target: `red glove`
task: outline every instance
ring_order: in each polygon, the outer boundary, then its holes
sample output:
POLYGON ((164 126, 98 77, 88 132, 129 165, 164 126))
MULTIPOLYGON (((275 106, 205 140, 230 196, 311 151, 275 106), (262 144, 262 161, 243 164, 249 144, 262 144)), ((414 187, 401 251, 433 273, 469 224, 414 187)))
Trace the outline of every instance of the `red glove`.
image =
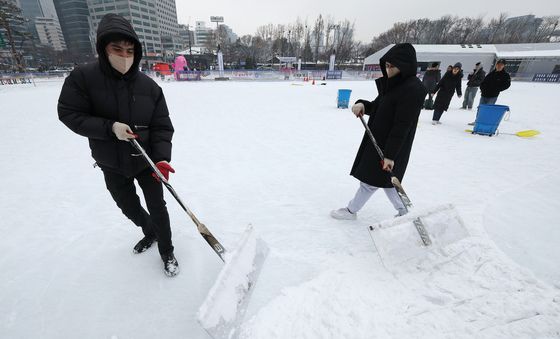
MULTIPOLYGON (((156 162, 156 166, 158 170, 159 170, 166 180, 169 180, 169 173, 175 173, 175 171, 167 161, 161 161, 157 163, 156 162)), ((160 180, 156 173, 152 173, 152 176, 159 182, 160 180)))

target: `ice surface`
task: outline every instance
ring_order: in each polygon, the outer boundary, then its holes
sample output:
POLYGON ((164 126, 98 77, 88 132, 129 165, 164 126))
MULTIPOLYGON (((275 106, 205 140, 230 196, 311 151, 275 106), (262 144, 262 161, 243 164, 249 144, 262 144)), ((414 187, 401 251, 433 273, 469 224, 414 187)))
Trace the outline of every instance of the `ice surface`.
MULTIPOLYGON (((459 109, 462 99, 454 97, 439 126, 431 126, 432 112, 423 110, 403 185, 418 211, 448 203, 455 205, 471 236, 447 246, 448 256, 428 255, 422 261, 390 273, 379 262, 366 227, 391 218, 395 213, 384 194, 375 194, 353 222, 330 219, 329 211, 346 205, 358 187, 357 181, 348 175, 364 130, 350 111, 335 108, 338 88, 352 88, 352 100, 375 97, 375 82, 328 82, 326 86, 291 86, 291 82, 161 83, 175 128, 171 182, 183 200, 227 248, 233 248, 250 222, 271 248, 240 330, 241 337, 254 339, 269 338, 558 338, 560 334, 560 265, 559 203, 560 121, 556 107, 559 85, 515 82, 497 100, 513 108, 510 119, 499 126, 503 133, 537 128, 542 133, 531 140, 503 134, 488 138, 463 132, 476 113, 459 109)), ((136 256, 131 249, 142 235, 118 210, 105 188, 102 173, 93 168, 87 141, 71 132, 57 120, 56 105, 62 81, 38 82, 34 85, 0 86, 0 189, 0 233, 3 239, 0 260, 0 338, 209 338, 196 320, 197 312, 224 265, 199 234, 190 219, 167 193, 175 250, 182 272, 172 280, 165 276, 156 247, 136 256)))

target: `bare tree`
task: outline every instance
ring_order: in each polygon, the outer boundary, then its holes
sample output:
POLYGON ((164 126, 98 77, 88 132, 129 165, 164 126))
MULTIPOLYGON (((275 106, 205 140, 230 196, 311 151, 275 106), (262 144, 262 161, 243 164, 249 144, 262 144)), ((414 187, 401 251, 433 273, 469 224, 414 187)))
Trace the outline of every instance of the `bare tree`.
POLYGON ((328 16, 325 21, 324 34, 325 38, 324 53, 324 58, 328 58, 332 52, 333 46, 333 44, 334 36, 332 40, 331 38, 331 32, 335 32, 333 33, 336 34, 337 25, 335 24, 334 19, 330 16, 328 16))
POLYGON ((355 46, 354 39, 354 28, 355 24, 351 23, 347 20, 339 22, 336 26, 336 38, 334 42, 335 43, 334 48, 336 52, 338 62, 350 60, 353 56, 352 53, 355 46))
POLYGON ((24 65, 21 51, 20 51, 25 40, 29 38, 29 34, 24 31, 24 25, 25 19, 23 18, 21 10, 14 1, 6 0, 0 0, 0 28, 3 29, 8 40, 7 43, 9 46, 12 57, 16 70, 20 72, 24 71, 24 65), (16 46, 19 42, 20 46, 16 46))
POLYGON ((537 29, 535 33, 534 42, 550 42, 552 37, 552 36, 558 27, 560 23, 560 16, 548 16, 543 18, 541 25, 537 29))
POLYGON ((489 35, 488 40, 489 43, 501 43, 503 40, 503 36, 505 33, 505 28, 506 24, 505 23, 507 19, 507 13, 501 13, 498 18, 491 20, 487 27, 489 35))
POLYGON ((274 28, 274 24, 268 24, 266 25, 260 26, 258 27, 255 35, 266 41, 269 41, 273 39, 274 28))
POLYGON ((313 30, 313 41, 315 45, 314 58, 314 62, 318 61, 320 49, 322 42, 324 32, 325 24, 322 15, 319 15, 319 16, 315 22, 315 24, 313 30))

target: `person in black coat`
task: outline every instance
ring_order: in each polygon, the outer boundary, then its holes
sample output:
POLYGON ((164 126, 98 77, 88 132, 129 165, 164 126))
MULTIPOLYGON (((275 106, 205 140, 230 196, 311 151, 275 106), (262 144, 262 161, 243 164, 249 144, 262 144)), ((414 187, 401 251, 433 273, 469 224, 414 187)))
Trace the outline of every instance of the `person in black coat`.
POLYGON ((505 70, 505 59, 501 59, 497 61, 494 70, 489 73, 484 79, 480 85, 481 93, 481 98, 479 104, 495 104, 500 93, 501 92, 509 88, 511 84, 511 79, 509 74, 505 70))
POLYGON ((452 70, 447 72, 445 74, 437 85, 434 91, 437 95, 434 105, 434 110, 432 123, 433 125, 440 124, 439 121, 444 111, 448 110, 451 99, 456 91, 459 98, 462 96, 461 85, 461 80, 463 76, 462 69, 461 71, 462 64, 459 62, 453 66, 452 70))
POLYGON ((433 108, 433 101, 432 94, 437 84, 441 79, 441 71, 439 68, 439 63, 435 62, 427 69, 423 76, 422 83, 426 89, 428 93, 428 98, 424 104, 424 108, 429 110, 433 108))
MULTIPOLYGON (((496 62, 495 69, 488 73, 480 85, 481 93, 481 97, 478 105, 485 105, 483 104, 491 105, 495 104, 500 93, 501 92, 509 88, 511 84, 511 79, 509 74, 505 70, 505 66, 506 62, 505 59, 500 59, 496 62)), ((468 124, 471 125, 475 125, 476 120, 468 124)))
POLYGON ((402 181, 407 167, 420 113, 426 93, 425 89, 420 80, 416 77, 417 65, 416 53, 414 47, 408 43, 394 45, 380 60, 380 64, 383 76, 376 80, 378 95, 374 101, 358 100, 351 109, 356 116, 370 115, 367 124, 380 147, 384 153, 384 160, 380 158, 367 134, 365 132, 350 174, 360 181, 360 186, 354 197, 347 206, 331 212, 331 216, 336 219, 356 219, 357 212, 361 209, 378 188, 383 188, 399 215, 405 214, 406 210, 396 191, 391 183, 388 171, 392 171, 397 178, 402 181))
POLYGON ((157 239, 159 252, 164 263, 164 271, 169 276, 174 276, 180 271, 173 250, 169 217, 163 195, 162 184, 153 177, 152 170, 140 154, 134 149, 129 140, 135 138, 145 149, 158 168, 167 179, 174 170, 169 164, 171 160, 172 136, 174 131, 162 89, 151 79, 139 71, 139 64, 142 58, 142 48, 139 40, 131 25, 123 16, 108 14, 101 19, 98 29, 96 46, 98 55, 98 62, 76 67, 65 80, 58 102, 58 117, 71 131, 88 138, 92 156, 103 172, 106 186, 112 197, 125 216, 142 229, 144 236, 134 247, 134 253, 141 253, 147 250, 157 239), (149 214, 141 205, 135 190, 135 179, 142 190, 149 214))
POLYGON ((463 102, 462 109, 472 109, 473 104, 478 90, 478 88, 484 79, 486 74, 481 63, 482 62, 477 62, 473 71, 467 77, 468 80, 463 102))

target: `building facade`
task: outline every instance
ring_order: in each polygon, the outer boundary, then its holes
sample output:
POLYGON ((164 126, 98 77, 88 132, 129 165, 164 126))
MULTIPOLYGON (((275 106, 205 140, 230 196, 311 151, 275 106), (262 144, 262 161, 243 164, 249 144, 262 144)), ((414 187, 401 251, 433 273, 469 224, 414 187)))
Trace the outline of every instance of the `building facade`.
MULTIPOLYGON (((118 14, 128 19, 133 26, 142 44, 145 56, 150 57, 154 57, 161 56, 166 50, 180 50, 182 47, 177 19, 175 0, 118 0, 114 1, 102 0, 88 0, 88 4, 92 25, 92 32, 96 32, 100 21, 103 16, 109 13, 113 13, 118 14)), ((95 33, 93 37, 95 40, 95 33)))
POLYGON ((93 42, 90 37, 91 27, 91 21, 89 14, 88 6, 86 0, 54 0, 54 4, 68 51, 73 56, 74 62, 88 61, 93 59, 95 54, 95 50, 93 42))
POLYGON ((219 26, 221 30, 223 30, 225 33, 225 37, 228 43, 235 43, 238 38, 238 37, 229 26, 224 24, 220 24, 219 26))
POLYGON ((214 38, 214 30, 208 27, 206 27, 206 23, 203 21, 196 21, 194 33, 194 46, 200 47, 204 47, 208 44, 212 42, 214 38))
POLYGON ((19 0, 23 15, 27 20, 27 28, 41 44, 49 46, 58 51, 66 50, 66 46, 54 5, 53 0, 19 0))
POLYGON ((94 39, 100 20, 107 14, 112 13, 120 15, 126 18, 131 22, 142 44, 145 56, 155 56, 162 53, 162 49, 160 29, 156 0, 119 0, 115 1, 99 0, 88 0, 88 4, 92 25, 92 34, 94 39))
POLYGON ((56 51, 61 51, 66 50, 66 46, 63 34, 59 22, 55 18, 47 17, 35 17, 35 25, 39 40, 40 40, 41 44, 50 46, 56 51))
POLYGON ((179 33, 183 45, 182 50, 189 48, 190 48, 195 45, 194 44, 194 33, 191 29, 190 31, 189 25, 184 25, 180 24, 179 27, 179 33))

